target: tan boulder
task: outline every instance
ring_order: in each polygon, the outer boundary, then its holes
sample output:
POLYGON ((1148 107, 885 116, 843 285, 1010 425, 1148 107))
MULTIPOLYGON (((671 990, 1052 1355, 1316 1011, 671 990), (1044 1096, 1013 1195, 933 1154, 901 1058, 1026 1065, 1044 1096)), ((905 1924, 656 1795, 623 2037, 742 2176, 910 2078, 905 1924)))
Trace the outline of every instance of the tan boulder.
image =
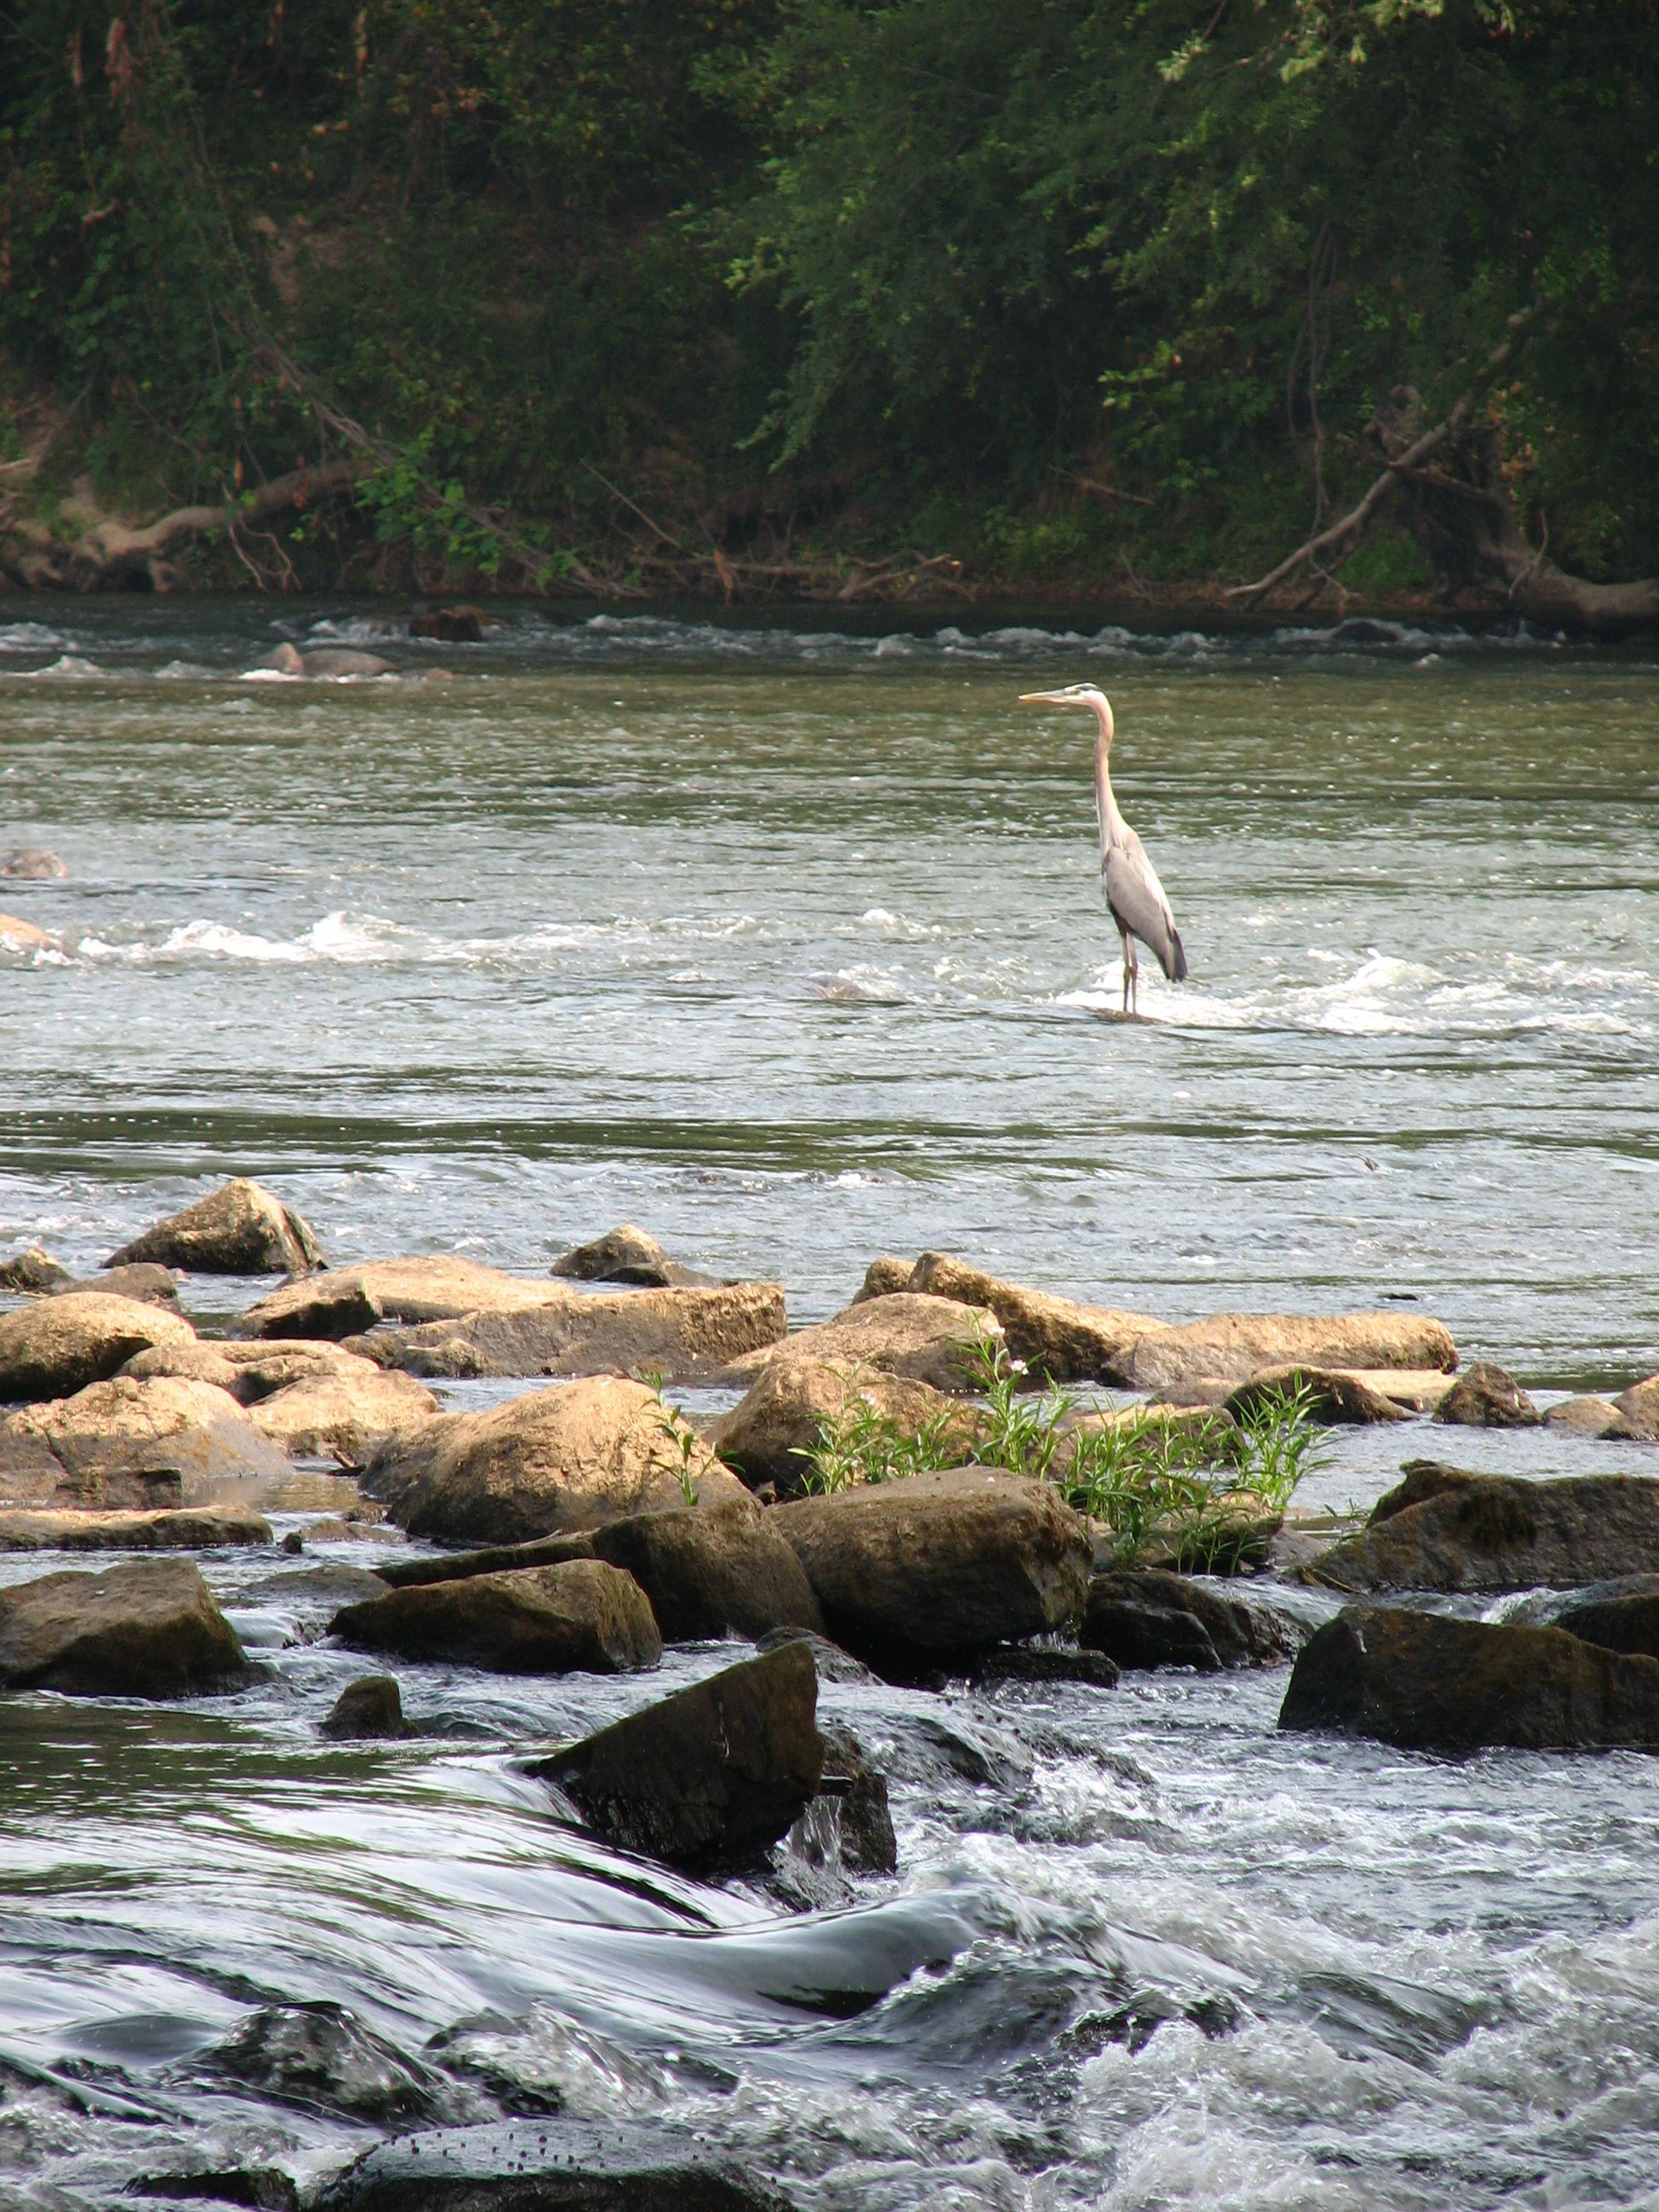
POLYGON ((434 1395, 409 1376, 390 1371, 332 1343, 301 1340, 233 1340, 149 1350, 128 1363, 123 1372, 141 1378, 170 1374, 216 1384, 249 1408, 252 1425, 293 1456, 332 1456, 349 1465, 361 1465, 384 1443, 422 1424, 441 1410, 434 1395))
POLYGON ((238 1177, 120 1248, 106 1264, 111 1267, 142 1262, 153 1262, 199 1273, 246 1274, 279 1272, 301 1275, 324 1264, 314 1233, 302 1218, 252 1179, 238 1177))
POLYGON ((226 1480, 279 1481, 289 1473, 287 1457, 254 1427, 236 1400, 211 1383, 167 1376, 143 1379, 118 1375, 64 1398, 17 1409, 0 1420, 0 1488, 9 1503, 143 1508, 202 1502, 226 1480))
POLYGON ((1620 1418, 1609 1433, 1623 1441, 1659 1442, 1659 1374, 1625 1389, 1613 1401, 1620 1418))
POLYGON ((1542 1417, 1544 1426, 1596 1438, 1615 1436, 1622 1416, 1617 1405, 1602 1396, 1582 1395, 1564 1400, 1548 1409, 1542 1417))
POLYGON ((861 1286, 851 1303, 856 1304, 872 1298, 908 1291, 915 1262, 887 1254, 873 1260, 867 1267, 861 1286))
POLYGON ((1264 1369, 1291 1365, 1331 1370, 1378 1369, 1455 1369, 1458 1361, 1455 1342, 1443 1324, 1428 1316, 1362 1312, 1333 1316, 1221 1314, 1195 1323, 1150 1332, 1137 1340, 1133 1355, 1133 1381, 1136 1388, 1158 1389, 1210 1376, 1241 1382, 1264 1369))
POLYGON ((181 1316, 128 1298, 90 1292, 73 1297, 44 1298, 35 1304, 0 1316, 0 1401, 36 1400, 64 1395, 114 1375, 131 1356, 152 1346, 193 1343, 196 1331, 181 1316))
POLYGON ((784 1293, 776 1284, 745 1283, 719 1286, 646 1288, 586 1294, 554 1285, 555 1297, 514 1311, 480 1311, 356 1340, 378 1357, 422 1376, 495 1376, 610 1373, 690 1381, 724 1372, 733 1362, 783 1340, 787 1324, 784 1293))
POLYGON ((1462 1372, 1439 1402, 1434 1418, 1440 1425, 1479 1427, 1515 1428, 1539 1426, 1540 1419, 1529 1396, 1511 1376, 1493 1363, 1479 1359, 1462 1372))
POLYGON ((624 1378, 605 1375, 526 1394, 481 1414, 444 1415, 377 1453, 364 1476, 365 1489, 390 1504, 392 1517, 415 1534, 477 1544, 510 1543, 597 1527, 629 1515, 685 1504, 687 1485, 702 1504, 747 1497, 741 1484, 701 1439, 672 1419, 652 1389, 624 1378))
POLYGON ((0 1510, 0 1552, 48 1550, 197 1550, 271 1543, 272 1529, 261 1513, 239 1505, 141 1510, 0 1510))
POLYGON ((920 1256, 906 1287, 911 1291, 945 1297, 993 1312, 1003 1326, 1008 1355, 1054 1382, 1094 1382, 1127 1386, 1131 1382, 1133 1348, 1140 1338, 1167 1327, 1155 1317, 1128 1310, 1088 1304, 1002 1280, 945 1254, 929 1251, 920 1256))
POLYGON ((469 1665, 501 1674, 549 1674, 575 1671, 618 1673, 653 1668, 661 1660, 662 1641, 648 1600, 630 1575, 599 1560, 589 1559, 394 1590, 340 1611, 331 1623, 331 1632, 355 1648, 469 1665))
POLYGON ((170 1269, 151 1263, 136 1263, 105 1269, 96 1274, 51 1285, 50 1296, 110 1295, 176 1310, 179 1304, 178 1282, 170 1269))
POLYGON ((574 1296, 566 1285, 544 1279, 524 1279, 457 1255, 434 1255, 365 1262, 332 1270, 314 1279, 288 1284, 246 1310, 242 1324, 252 1336, 337 1339, 368 1328, 382 1317, 411 1324, 487 1311, 507 1312, 544 1304, 562 1304, 574 1296))
POLYGON ((830 1320, 792 1333, 777 1346, 732 1361, 735 1375, 756 1377, 775 1359, 812 1359, 830 1364, 867 1369, 926 1382, 947 1394, 961 1395, 974 1389, 978 1381, 977 1351, 985 1343, 1001 1345, 1004 1333, 994 1313, 945 1298, 901 1292, 860 1301, 830 1320))
POLYGON ((709 1286, 715 1279, 673 1260, 657 1241, 633 1224, 623 1224, 597 1238, 570 1249, 552 1263, 549 1272, 554 1276, 573 1280, 608 1282, 650 1286, 709 1286))
POLYGON ((44 928, 14 915, 0 911, 0 948, 15 951, 39 951, 56 948, 58 940, 44 928))
POLYGON ((0 1685, 8 1688, 43 1687, 73 1695, 164 1698, 191 1694, 223 1686, 242 1673, 246 1663, 240 1644, 219 1609, 197 1566, 185 1560, 157 1560, 128 1563, 96 1574, 69 1571, 0 1590, 0 1685))
POLYGON ((58 855, 46 848, 19 848, 11 851, 0 864, 0 875, 21 880, 66 879, 70 871, 58 855))
POLYGON ((865 1365, 783 1354, 768 1363, 739 1403, 706 1431, 710 1447, 753 1488, 770 1481, 782 1492, 799 1490, 807 1453, 823 1431, 860 1403, 911 1437, 943 1416, 964 1455, 979 1425, 973 1409, 921 1382, 865 1365))

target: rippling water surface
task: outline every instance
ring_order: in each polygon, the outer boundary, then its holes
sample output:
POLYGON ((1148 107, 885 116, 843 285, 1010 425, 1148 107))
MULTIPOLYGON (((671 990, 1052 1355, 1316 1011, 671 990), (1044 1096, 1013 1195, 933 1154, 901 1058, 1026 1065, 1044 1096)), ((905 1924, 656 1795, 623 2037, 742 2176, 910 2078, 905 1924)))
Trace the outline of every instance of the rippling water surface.
MULTIPOLYGON (((453 1248, 523 1270, 624 1217, 713 1272, 778 1276, 799 1320, 841 1305, 874 1253, 944 1247, 1045 1285, 1185 1319, 1224 1305, 1328 1310, 1414 1297, 1534 1388, 1619 1385, 1659 1365, 1659 669, 1538 639, 1285 632, 1272 639, 742 629, 689 620, 507 616, 480 647, 417 645, 381 615, 33 602, 0 609, 0 841, 58 849, 69 880, 0 883, 0 908, 55 933, 53 949, 0 954, 0 1252, 36 1236, 79 1266, 232 1170, 264 1176, 318 1224, 334 1257, 453 1248), (1019 708, 1022 688, 1097 679, 1117 708, 1116 787, 1170 891, 1194 969, 1180 989, 1143 970, 1141 1023, 1114 1021, 1120 979, 1093 857, 1087 721, 1019 708), (244 678, 282 635, 384 651, 398 680, 323 685, 244 678)), ((326 2172, 374 2130, 238 2089, 208 2056, 258 2004, 331 1999, 437 2077, 458 2116, 537 2100, 686 2124, 782 2179, 809 2212, 929 2207, 1585 2205, 1659 2202, 1659 1768, 1638 1758, 1432 1759, 1273 1732, 1284 1678, 1128 1677, 1120 1691, 825 1692, 893 1772, 902 1872, 847 1912, 783 1919, 769 1899, 621 1864, 557 1826, 508 1753, 579 1731, 737 1655, 679 1651, 656 1678, 536 1683, 407 1668, 413 1744, 325 1748, 313 1724, 356 1666, 318 1638, 335 1601, 268 1552, 209 1568, 268 1676, 239 1696, 165 1711, 21 1697, 0 1706, 0 2203, 82 2207, 184 2160, 326 2172)), ((1472 1439, 1464 1458, 1536 1474, 1647 1463, 1540 1436, 1472 1439)), ((1346 1440, 1319 1494, 1375 1497, 1402 1454, 1387 1431, 1346 1440)), ((252 1287, 191 1285, 204 1312, 252 1287)))

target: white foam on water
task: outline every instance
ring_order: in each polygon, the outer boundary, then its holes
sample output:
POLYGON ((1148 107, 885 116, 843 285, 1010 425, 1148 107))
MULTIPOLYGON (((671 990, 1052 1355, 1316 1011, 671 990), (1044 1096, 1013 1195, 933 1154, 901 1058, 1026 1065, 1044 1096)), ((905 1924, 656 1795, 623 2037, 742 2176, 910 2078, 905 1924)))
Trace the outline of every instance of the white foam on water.
POLYGON ((153 672, 157 680, 195 681, 213 679, 219 672, 204 665, 176 658, 156 668, 153 672))
POLYGON ((0 652, 28 651, 63 647, 67 641, 60 634, 41 623, 29 622, 0 625, 0 652))
POLYGON ((52 663, 36 669, 13 672, 29 680, 54 678, 72 680, 101 678, 106 673, 102 666, 80 655, 65 653, 52 663))
POLYGON ((814 974, 806 979, 812 995, 832 1003, 902 1004, 909 995, 900 981, 890 975, 867 966, 860 965, 831 972, 814 974))
POLYGON ((363 646, 409 639, 411 631, 409 617, 367 616, 335 618, 323 617, 311 623, 306 635, 313 641, 363 646))

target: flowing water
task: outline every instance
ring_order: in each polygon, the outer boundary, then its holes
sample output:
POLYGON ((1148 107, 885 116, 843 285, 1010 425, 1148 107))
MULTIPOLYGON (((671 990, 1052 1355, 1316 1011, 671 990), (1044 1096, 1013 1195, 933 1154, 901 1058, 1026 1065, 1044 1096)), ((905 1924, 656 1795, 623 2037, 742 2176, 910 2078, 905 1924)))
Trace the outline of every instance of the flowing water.
MULTIPOLYGON (((0 842, 52 846, 68 880, 0 883, 0 908, 53 933, 44 951, 0 951, 0 1255, 36 1237, 78 1268, 232 1170, 264 1176, 318 1224, 333 1258, 453 1249, 526 1272, 617 1219, 637 1219, 694 1265, 782 1279, 797 1321, 834 1311, 877 1252, 950 1249, 1012 1276, 1182 1321, 1224 1306, 1326 1310, 1415 1299, 1534 1389, 1617 1387, 1659 1366, 1659 666, 1530 635, 1295 631, 1249 640, 1015 628, 872 632, 508 612, 477 647, 421 645, 385 615, 136 601, 0 608, 0 842), (1170 890, 1194 971, 1179 988, 1142 968, 1140 1022, 1115 1020, 1120 973, 1095 874, 1087 720, 1018 707, 1018 692, 1082 677, 1113 695, 1117 793, 1170 890), (247 676, 282 636, 384 652, 397 678, 324 685, 247 676)), ((262 2005, 332 2001, 427 2073, 432 2108, 457 2118, 549 2106, 686 2125, 781 2179, 807 2212, 1091 2206, 1465 2207, 1659 2203, 1659 1767, 1641 1757, 1431 1759, 1274 1732, 1284 1677, 1127 1676, 1120 1690, 824 1691, 892 1775, 902 1872, 818 1915, 620 1861, 559 1826, 514 1759, 731 1661, 732 1647, 674 1652, 657 1677, 538 1682, 405 1668, 410 1744, 328 1747, 313 1723, 360 1667, 321 1638, 334 1598, 303 1560, 258 1551, 206 1565, 265 1674, 238 1695, 166 1709, 20 1696, 0 1709, 0 2203, 102 2206, 142 2174, 261 2165, 313 2181, 377 2136, 362 2116, 273 2100, 211 2056, 262 2005)), ((1464 1462, 1540 1474, 1648 1465, 1634 1450, 1537 1433, 1470 1438, 1464 1462)), ((1350 1434, 1310 1488, 1316 1502, 1374 1498, 1406 1452, 1386 1431, 1350 1434)), ((257 1288, 196 1281, 186 1301, 210 1325, 257 1288)))

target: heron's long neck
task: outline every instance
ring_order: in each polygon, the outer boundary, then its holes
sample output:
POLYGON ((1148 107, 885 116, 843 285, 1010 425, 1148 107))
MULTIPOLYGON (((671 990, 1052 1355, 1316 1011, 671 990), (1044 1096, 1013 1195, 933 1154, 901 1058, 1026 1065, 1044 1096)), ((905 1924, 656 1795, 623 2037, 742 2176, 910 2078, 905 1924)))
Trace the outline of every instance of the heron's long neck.
POLYGON ((1115 802, 1109 773, 1109 753, 1115 730, 1109 706, 1103 702, 1095 708, 1097 726, 1094 765, 1098 823, 1103 864, 1112 846, 1122 843, 1128 827, 1115 802))

